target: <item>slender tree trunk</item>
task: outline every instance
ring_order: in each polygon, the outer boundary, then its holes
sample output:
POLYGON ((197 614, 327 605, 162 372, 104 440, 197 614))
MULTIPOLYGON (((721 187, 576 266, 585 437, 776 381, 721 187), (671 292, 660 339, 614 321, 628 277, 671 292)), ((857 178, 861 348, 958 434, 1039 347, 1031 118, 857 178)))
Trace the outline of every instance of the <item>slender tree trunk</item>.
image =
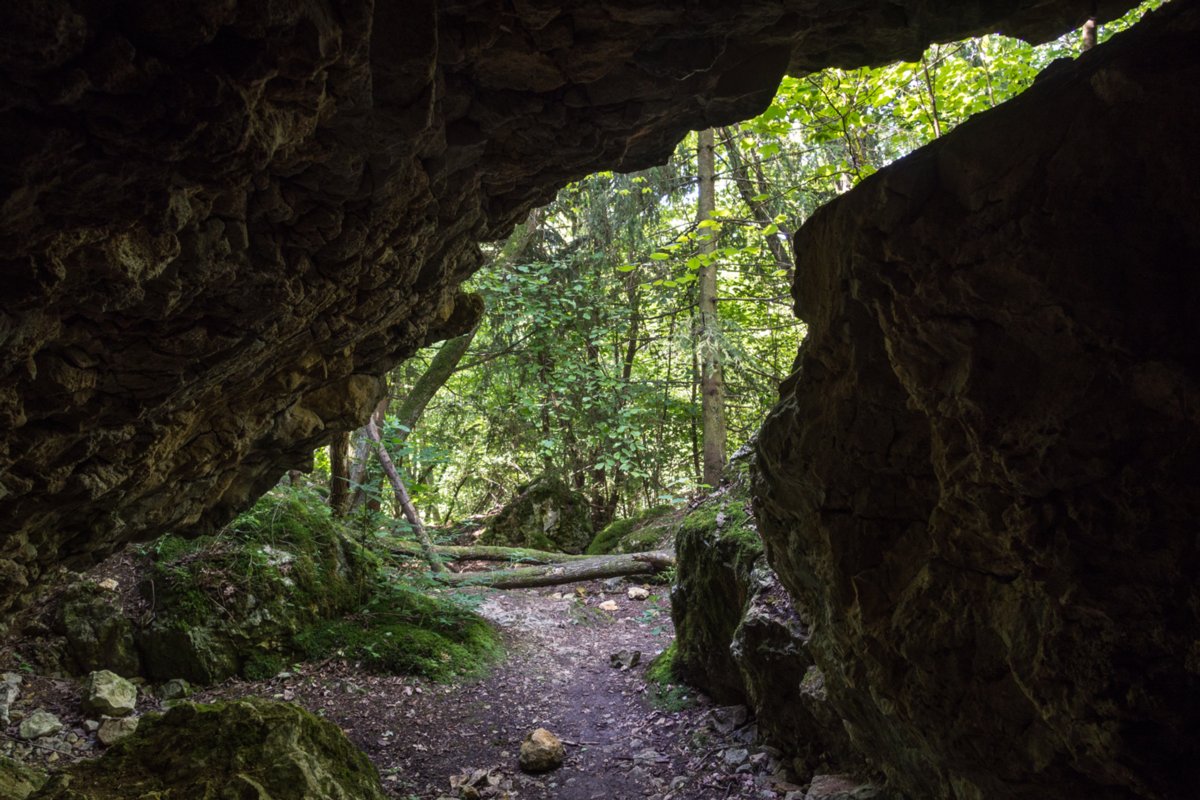
MULTIPOLYGON (((372 441, 365 426, 355 434, 355 445, 350 474, 350 481, 353 491, 349 507, 349 512, 353 512, 368 500, 364 486, 367 478, 368 468, 368 460, 372 447, 372 441)), ((380 400, 369 420, 375 424, 377 429, 382 426, 390 401, 390 393, 380 400)))
POLYGON ((438 559, 434 551, 432 542, 418 514, 382 441, 378 428, 372 418, 367 425, 367 433, 375 443, 377 455, 383 470, 387 474, 404 515, 413 528, 425 559, 434 573, 444 572, 445 568, 438 559))
MULTIPOLYGON (((714 487, 720 484, 726 459, 726 426, 724 412, 724 387, 717 302, 717 266, 710 256, 716 249, 716 242, 709 229, 710 237, 701 243, 701 252, 709 257, 699 270, 699 328, 697 342, 700 349, 701 395, 703 446, 703 482, 714 487)), ((698 220, 702 222, 713 217, 715 209, 715 148, 713 131, 709 129, 698 134, 698 167, 699 181, 698 220)))
POLYGON ((336 517, 344 517, 349 507, 350 491, 349 449, 350 439, 350 433, 342 432, 335 435, 330 445, 330 486, 329 501, 332 513, 336 517))
MULTIPOLYGON (((773 224, 791 240, 792 232, 785 227, 774 222, 774 217, 764 202, 755 198, 763 194, 762 186, 756 186, 750 175, 748 167, 740 151, 736 135, 736 128, 721 128, 727 160, 736 188, 759 226, 764 229, 773 224)), ((786 244, 775 235, 766 237, 766 244, 772 255, 777 269, 784 271, 789 285, 794 278, 794 266, 786 244)))
POLYGON ((467 333, 444 342, 427 367, 404 398, 395 414, 397 421, 401 427, 401 438, 405 439, 418 422, 429 403, 438 391, 454 373, 470 346, 478 330, 477 326, 467 333))
POLYGON ((1095 47, 1097 43, 1097 24, 1094 16, 1087 20, 1083 26, 1082 35, 1081 51, 1086 52, 1095 47))
MULTIPOLYGON (((554 553, 525 548, 478 545, 469 546, 433 546, 433 553, 453 561, 464 560, 505 562, 529 564, 546 564, 588 560, 595 556, 554 553)), ((398 541, 390 541, 384 546, 391 552, 406 556, 424 556, 421 547, 408 542, 398 541)))

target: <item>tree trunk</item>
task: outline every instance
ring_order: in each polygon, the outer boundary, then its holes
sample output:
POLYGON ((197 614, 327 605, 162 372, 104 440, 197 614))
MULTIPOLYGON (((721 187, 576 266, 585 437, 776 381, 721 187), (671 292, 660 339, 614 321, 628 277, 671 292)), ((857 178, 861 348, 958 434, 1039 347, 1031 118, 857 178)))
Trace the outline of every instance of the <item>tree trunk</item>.
POLYGON ((1091 17, 1084 23, 1082 36, 1081 51, 1086 52, 1095 47, 1097 43, 1097 26, 1095 17, 1091 17))
POLYGON ((329 503, 334 517, 343 517, 347 512, 349 505, 350 493, 349 454, 350 434, 346 432, 341 432, 335 435, 330 445, 330 472, 329 503))
MULTIPOLYGON (((348 512, 352 512, 368 500, 364 487, 367 478, 368 462, 368 457, 373 444, 365 426, 355 434, 356 442, 351 466, 350 481, 353 491, 348 512)), ((373 422, 377 429, 382 425, 390 402, 390 395, 386 395, 380 401, 372 413, 369 424, 373 422)), ((378 510, 378 505, 369 506, 374 510, 378 510)))
POLYGON ((437 392, 454 373, 458 365, 469 348, 478 330, 478 325, 467 333, 444 342, 427 367, 404 398, 395 414, 397 420, 401 427, 401 440, 405 439, 416 425, 427 406, 437 392))
MULTIPOLYGON (((721 128, 722 132, 728 164, 737 189, 759 227, 765 229, 774 224, 791 241, 792 231, 777 223, 764 201, 757 199, 766 187, 755 185, 738 145, 735 128, 721 128)), ((766 244, 771 253, 777 269, 784 271, 788 285, 794 280, 794 265, 787 246, 777 235, 766 236, 766 244)))
POLYGON ((487 572, 461 573, 445 573, 438 576, 439 582, 457 586, 482 586, 502 589, 543 587, 604 578, 655 574, 674 566, 676 562, 674 554, 664 551, 655 551, 635 554, 590 557, 571 562, 487 572))
POLYGON ((378 428, 373 419, 368 421, 367 432, 376 445, 376 450, 381 466, 388 477, 406 518, 414 530, 424 556, 431 570, 436 573, 444 572, 445 568, 434 554, 432 542, 418 514, 382 441, 378 428))
MULTIPOLYGON (((699 270, 699 318, 697 344, 700 351, 700 376, 703 448, 703 482, 714 488, 720 484, 726 459, 726 429, 724 413, 724 382, 723 378, 719 319, 717 311, 717 267, 711 258, 706 258, 699 270)), ((715 148, 713 131, 709 129, 698 134, 698 222, 713 218, 715 208, 715 148)), ((715 237, 709 228, 709 238, 700 243, 701 253, 710 256, 716 249, 715 237)))

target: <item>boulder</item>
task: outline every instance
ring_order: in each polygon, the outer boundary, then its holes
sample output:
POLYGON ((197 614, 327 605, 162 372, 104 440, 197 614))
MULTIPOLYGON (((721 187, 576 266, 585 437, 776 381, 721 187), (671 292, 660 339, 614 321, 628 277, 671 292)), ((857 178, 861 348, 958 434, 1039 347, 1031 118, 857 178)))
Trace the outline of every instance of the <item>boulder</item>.
POLYGON ((761 561, 751 573, 752 592, 728 649, 740 673, 748 704, 755 710, 759 734, 792 761, 792 768, 799 775, 808 775, 821 766, 836 765, 840 770, 863 766, 863 759, 852 747, 841 718, 826 696, 823 678, 809 650, 810 630, 772 570, 761 561))
POLYGON ((37 800, 121 800, 131 797, 252 797, 256 800, 323 800, 328 797, 359 800, 385 800, 377 772, 365 755, 353 747, 339 728, 294 705, 260 700, 245 700, 211 705, 179 704, 160 716, 146 715, 134 733, 113 746, 100 759, 76 763, 65 770, 68 780, 56 782, 31 796, 37 800))
POLYGON ((523 771, 531 773, 540 773, 550 771, 561 766, 565 757, 565 749, 561 740, 551 732, 543 728, 538 728, 529 734, 521 744, 519 755, 519 766, 523 771))
POLYGON ((671 590, 671 610, 676 636, 675 671, 681 679, 702 689, 720 703, 745 703, 747 699, 741 673, 731 654, 730 646, 753 588, 750 576, 764 551, 750 509, 746 482, 739 479, 704 499, 683 518, 676 533, 677 576, 671 590))
POLYGON ((121 717, 119 718, 106 718, 102 720, 97 731, 97 739, 103 746, 111 746, 133 734, 138 728, 140 719, 136 717, 121 717))
POLYGON ((518 495, 491 520, 486 531, 479 539, 479 544, 531 548, 545 551, 581 554, 592 539, 592 529, 588 502, 584 496, 568 487, 565 482, 555 476, 541 476, 521 489, 518 495))
POLYGON ((112 717, 121 717, 129 715, 135 710, 137 701, 137 688, 127 680, 110 671, 103 670, 90 673, 85 684, 82 706, 85 713, 106 715, 112 717))
POLYGON ((855 746, 880 764, 896 789, 924 800, 967 798, 1194 798, 1200 781, 1200 579, 1200 482, 1200 225, 1196 136, 1200 126, 1200 6, 1170 2, 1124 34, 1048 71, 1027 91, 891 165, 817 211, 796 234, 796 309, 809 331, 759 439, 755 510, 775 571, 812 618, 810 649, 855 746))
POLYGON ((60 719, 53 714, 41 709, 34 711, 22 720, 18 728, 18 735, 21 739, 30 740, 48 736, 61 731, 64 726, 60 719))
POLYGON ((59 601, 54 621, 54 629, 66 638, 66 653, 74 668, 81 672, 108 670, 129 677, 140 675, 141 665, 135 639, 135 627, 120 608, 117 595, 112 591, 92 582, 82 581, 69 586, 59 601))

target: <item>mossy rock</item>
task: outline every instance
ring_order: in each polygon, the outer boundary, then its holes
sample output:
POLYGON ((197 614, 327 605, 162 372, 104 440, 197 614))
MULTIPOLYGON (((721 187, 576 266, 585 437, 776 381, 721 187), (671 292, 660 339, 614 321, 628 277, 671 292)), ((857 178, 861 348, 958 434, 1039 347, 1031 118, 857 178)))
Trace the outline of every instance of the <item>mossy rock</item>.
POLYGON ((140 674, 141 665, 135 639, 135 629, 131 621, 125 617, 114 592, 105 589, 90 581, 81 581, 67 587, 59 601, 54 618, 54 629, 66 639, 66 652, 74 669, 81 673, 103 670, 109 670, 123 676, 132 677, 140 674))
POLYGON ((35 791, 41 788, 46 782, 45 775, 6 757, 0 756, 0 800, 25 800, 35 791))
POLYGON ((399 585, 384 586, 361 611, 344 619, 325 621, 311 626, 296 636, 296 643, 303 657, 314 659, 337 653, 360 662, 367 668, 377 672, 419 675, 437 681, 479 675, 504 652, 499 634, 487 621, 458 603, 422 593, 399 585))
POLYGON ((180 677, 197 684, 210 684, 239 673, 251 678, 261 678, 268 662, 274 663, 293 653, 293 637, 317 621, 340 617, 361 607, 372 595, 379 566, 376 558, 349 540, 319 498, 291 491, 268 495, 231 525, 221 536, 188 540, 166 536, 150 547, 155 556, 142 592, 156 605, 155 621, 137 634, 146 676, 156 681, 180 677))
POLYGON ((676 670, 685 681, 702 689, 721 703, 745 703, 748 699, 739 667, 730 654, 730 646, 753 588, 752 573, 764 552, 750 512, 747 482, 737 481, 710 495, 683 518, 676 535, 677 577, 671 595, 677 649, 676 670))
POLYGON ((588 503, 584 496, 572 490, 560 478, 543 475, 528 485, 489 523, 488 528, 479 540, 479 544, 531 548, 551 552, 582 553, 592 539, 593 532, 588 503))
POLYGON ((612 553, 624 553, 643 552, 659 549, 669 543, 681 513, 671 505, 661 505, 646 510, 635 516, 614 521, 597 534, 585 550, 588 555, 604 555, 612 553))
POLYGON ((179 704, 161 716, 146 715, 135 733, 114 746, 98 760, 75 763, 64 775, 31 796, 31 800, 122 800, 135 797, 180 800, 187 798, 253 798, 257 800, 385 800, 376 769, 362 752, 356 749, 338 727, 294 705, 253 699, 211 705, 179 704))

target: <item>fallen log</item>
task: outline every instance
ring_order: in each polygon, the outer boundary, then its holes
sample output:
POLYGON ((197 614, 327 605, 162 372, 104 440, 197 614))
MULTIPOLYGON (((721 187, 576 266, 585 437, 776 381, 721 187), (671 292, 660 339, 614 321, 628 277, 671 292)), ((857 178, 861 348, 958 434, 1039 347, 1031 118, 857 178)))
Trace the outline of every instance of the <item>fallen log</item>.
MULTIPOLYGON (((434 555, 450 561, 473 560, 537 564, 548 564, 587 560, 593 556, 549 552, 532 549, 482 545, 462 546, 433 545, 430 550, 434 555)), ((389 539, 384 545, 389 551, 401 555, 423 557, 424 553, 420 543, 389 539)))
POLYGON ((655 574, 675 566, 676 561, 673 553, 664 550, 630 554, 584 557, 576 560, 560 563, 481 572, 459 573, 440 573, 432 577, 443 584, 457 586, 478 586, 503 589, 544 587, 605 578, 655 574))

